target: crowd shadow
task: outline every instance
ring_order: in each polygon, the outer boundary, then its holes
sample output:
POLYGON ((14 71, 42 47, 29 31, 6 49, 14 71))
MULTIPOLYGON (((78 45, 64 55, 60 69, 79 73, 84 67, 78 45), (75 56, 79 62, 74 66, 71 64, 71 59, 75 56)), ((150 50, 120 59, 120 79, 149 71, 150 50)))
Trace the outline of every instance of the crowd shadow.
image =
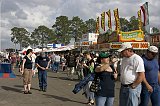
POLYGON ((68 98, 58 96, 54 95, 44 94, 43 95, 49 98, 52 98, 63 101, 64 102, 68 102, 66 101, 73 102, 82 104, 86 104, 86 103, 74 100, 72 100, 68 98))
POLYGON ((1 86, 1 88, 7 91, 11 91, 15 92, 22 93, 22 90, 20 89, 15 88, 6 86, 1 86))
POLYGON ((74 78, 72 79, 65 77, 60 77, 56 76, 58 77, 52 76, 48 76, 48 78, 52 78, 57 79, 69 81, 79 82, 79 80, 74 78))

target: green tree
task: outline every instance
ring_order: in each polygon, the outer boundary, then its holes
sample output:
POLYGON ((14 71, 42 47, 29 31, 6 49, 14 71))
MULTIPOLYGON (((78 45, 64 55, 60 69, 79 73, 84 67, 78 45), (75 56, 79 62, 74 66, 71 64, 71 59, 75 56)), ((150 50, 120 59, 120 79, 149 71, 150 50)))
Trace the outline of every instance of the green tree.
POLYGON ((129 24, 130 24, 128 20, 124 18, 120 18, 120 20, 121 30, 125 32, 129 31, 130 27, 129 29, 129 24))
POLYGON ((154 34, 155 33, 159 33, 160 32, 158 28, 154 27, 152 29, 154 34))
POLYGON ((129 20, 130 24, 129 25, 130 31, 137 30, 139 29, 138 22, 139 24, 138 20, 139 19, 134 16, 133 16, 129 19, 130 21, 129 20))
POLYGON ((81 39, 82 38, 82 34, 84 34, 88 32, 87 25, 83 22, 82 18, 81 20, 78 16, 74 17, 73 17, 71 21, 70 28, 70 34, 73 39, 74 37, 76 42, 77 41, 81 39))
POLYGON ((49 40, 48 40, 51 35, 51 29, 50 29, 47 27, 43 25, 41 26, 40 26, 33 31, 31 35, 32 41, 33 44, 35 41, 35 44, 41 45, 42 48, 45 47, 43 46, 47 44, 49 40))
POLYGON ((86 21, 85 22, 86 26, 87 24, 88 33, 93 32, 97 31, 96 30, 96 20, 95 20, 91 18, 92 19, 90 19, 86 21))
POLYGON ((23 46, 28 44, 28 43, 26 39, 29 39, 29 34, 30 34, 25 28, 21 28, 15 27, 11 29, 11 33, 12 37, 11 36, 11 41, 16 44, 20 44, 20 49, 21 51, 22 47, 25 47, 23 46))
POLYGON ((69 32, 70 21, 69 21, 67 16, 60 16, 56 18, 56 22, 55 23, 52 27, 54 31, 55 35, 56 36, 52 36, 53 38, 51 39, 55 39, 55 43, 61 43, 65 44, 69 43, 70 39, 69 32))

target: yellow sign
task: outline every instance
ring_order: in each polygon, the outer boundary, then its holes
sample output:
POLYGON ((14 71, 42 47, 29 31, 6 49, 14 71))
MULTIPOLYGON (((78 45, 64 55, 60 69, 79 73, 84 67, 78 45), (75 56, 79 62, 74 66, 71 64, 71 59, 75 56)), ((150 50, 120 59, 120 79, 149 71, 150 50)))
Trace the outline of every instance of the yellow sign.
POLYGON ((142 28, 142 23, 141 14, 141 10, 139 10, 138 13, 138 20, 139 30, 143 29, 142 28))
POLYGON ((120 48, 122 43, 110 43, 110 49, 119 49, 120 48))
POLYGON ((116 25, 115 30, 117 30, 119 33, 120 29, 120 22, 119 15, 118 8, 114 10, 115 23, 115 27, 116 25))
POLYGON ((133 41, 138 42, 143 42, 144 40, 144 35, 143 31, 139 30, 134 30, 136 31, 127 32, 123 32, 121 31, 119 35, 119 41, 122 42, 135 42, 133 41))
POLYGON ((108 25, 109 29, 113 30, 112 29, 111 18, 111 12, 109 8, 108 12, 105 13, 108 15, 108 25))
POLYGON ((82 42, 82 46, 89 46, 91 44, 88 42, 82 42))
MULTIPOLYGON (((139 49, 148 49, 149 45, 150 46, 149 42, 131 42, 131 44, 133 48, 134 49, 138 50, 139 49)), ((110 43, 110 49, 117 49, 121 48, 121 44, 123 43, 115 42, 114 43, 110 43)))
POLYGON ((105 13, 104 11, 101 15, 101 27, 105 32, 105 13))

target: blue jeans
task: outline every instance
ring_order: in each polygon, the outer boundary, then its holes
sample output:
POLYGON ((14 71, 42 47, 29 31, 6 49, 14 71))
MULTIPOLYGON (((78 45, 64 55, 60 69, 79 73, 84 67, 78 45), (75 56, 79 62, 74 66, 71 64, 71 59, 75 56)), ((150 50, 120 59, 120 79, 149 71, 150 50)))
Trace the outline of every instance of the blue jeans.
POLYGON ((47 85, 47 71, 38 70, 38 75, 39 83, 39 87, 43 89, 46 89, 47 85))
POLYGON ((151 99, 152 105, 153 106, 160 106, 160 86, 157 84, 151 84, 152 88, 153 88, 153 92, 152 93, 148 92, 148 91, 145 85, 143 86, 142 86, 141 101, 140 105, 138 106, 148 106, 149 99, 151 99))
POLYGON ((54 67, 53 71, 54 69, 57 73, 59 69, 59 66, 60 62, 54 62, 54 63, 53 69, 54 67))
POLYGON ((119 106, 138 106, 140 102, 140 95, 142 87, 140 83, 135 89, 133 89, 130 87, 125 87, 122 85, 121 84, 120 92, 120 96, 119 99, 120 97, 119 106))
POLYGON ((114 101, 114 97, 105 97, 99 96, 95 96, 96 106, 113 106, 114 101))

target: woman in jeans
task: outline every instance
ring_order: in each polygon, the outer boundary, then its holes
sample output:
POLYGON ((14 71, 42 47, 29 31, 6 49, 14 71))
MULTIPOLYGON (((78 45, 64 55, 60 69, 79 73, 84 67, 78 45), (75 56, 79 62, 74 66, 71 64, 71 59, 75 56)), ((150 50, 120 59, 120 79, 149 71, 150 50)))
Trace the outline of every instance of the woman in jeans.
POLYGON ((30 90, 31 86, 32 72, 32 56, 31 58, 32 54, 32 49, 28 49, 26 52, 26 56, 23 58, 22 67, 21 74, 22 72, 23 78, 24 90, 24 94, 32 94, 30 90))
POLYGON ((98 78, 100 79, 99 88, 98 92, 95 93, 96 106, 113 106, 114 99, 114 95, 115 81, 116 77, 117 79, 117 74, 114 70, 110 64, 110 61, 109 54, 105 53, 100 53, 99 55, 101 62, 100 60, 101 64, 100 62, 99 66, 96 67, 95 71, 98 78))

